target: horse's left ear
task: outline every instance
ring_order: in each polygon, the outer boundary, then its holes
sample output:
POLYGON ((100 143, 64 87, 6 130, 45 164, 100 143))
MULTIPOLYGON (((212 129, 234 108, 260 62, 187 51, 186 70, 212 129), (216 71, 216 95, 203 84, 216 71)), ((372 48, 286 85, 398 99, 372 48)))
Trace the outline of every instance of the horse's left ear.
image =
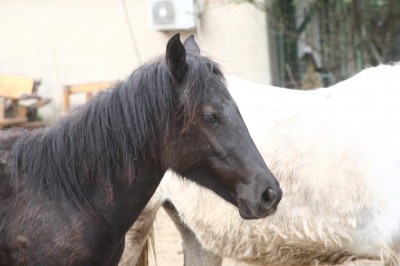
POLYGON ((177 33, 168 41, 166 49, 166 62, 170 73, 175 80, 179 82, 181 81, 187 69, 186 64, 186 53, 185 48, 181 42, 180 39, 180 35, 181 34, 177 33))
POLYGON ((194 35, 192 34, 190 34, 186 39, 183 44, 187 52, 190 52, 194 54, 200 55, 200 49, 194 38, 194 35))

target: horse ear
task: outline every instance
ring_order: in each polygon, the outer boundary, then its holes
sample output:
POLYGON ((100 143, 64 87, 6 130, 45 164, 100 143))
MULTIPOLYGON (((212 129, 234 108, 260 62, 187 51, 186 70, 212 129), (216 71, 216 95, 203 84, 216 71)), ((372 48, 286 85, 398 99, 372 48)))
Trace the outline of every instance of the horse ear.
POLYGON ((175 80, 179 82, 181 81, 186 71, 186 53, 185 48, 181 42, 180 39, 180 35, 181 34, 177 33, 168 41, 166 49, 166 62, 170 73, 175 80))
POLYGON ((200 55, 200 49, 194 38, 194 35, 192 34, 190 34, 186 39, 183 44, 187 52, 190 52, 194 54, 200 55))

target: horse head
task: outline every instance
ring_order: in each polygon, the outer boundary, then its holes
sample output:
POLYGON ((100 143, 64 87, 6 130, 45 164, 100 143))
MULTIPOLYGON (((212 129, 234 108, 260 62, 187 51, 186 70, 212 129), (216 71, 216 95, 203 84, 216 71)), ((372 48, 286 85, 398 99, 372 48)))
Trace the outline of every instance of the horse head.
POLYGON ((227 89, 223 75, 217 64, 206 57, 200 56, 200 50, 192 35, 182 45, 178 33, 168 41, 165 61, 170 76, 170 80, 177 99, 176 108, 175 130, 170 130, 164 140, 162 160, 165 166, 170 168, 179 174, 201 185, 210 189, 229 202, 237 206, 242 217, 246 219, 262 218, 274 213, 282 196, 282 192, 278 182, 270 171, 256 147, 249 133, 236 104, 227 89))

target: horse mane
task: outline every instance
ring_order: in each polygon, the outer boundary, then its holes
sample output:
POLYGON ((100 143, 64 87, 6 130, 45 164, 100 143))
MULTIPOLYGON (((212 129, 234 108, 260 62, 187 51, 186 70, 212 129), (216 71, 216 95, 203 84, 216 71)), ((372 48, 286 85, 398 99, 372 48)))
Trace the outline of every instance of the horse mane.
MULTIPOLYGON (((174 84, 164 59, 157 59, 137 69, 124 81, 118 83, 108 90, 97 94, 92 100, 74 110, 50 127, 23 134, 13 145, 11 153, 13 177, 16 188, 21 175, 26 176, 23 182, 35 192, 45 193, 53 200, 67 198, 80 207, 90 202, 93 183, 103 188, 111 203, 113 196, 113 189, 117 183, 123 182, 132 183, 145 166, 149 164, 148 159, 160 164, 159 155, 160 142, 176 118, 182 120, 182 129, 193 121, 205 96, 204 83, 213 73, 223 78, 222 72, 216 63, 207 58, 188 53, 186 58, 187 72, 181 84, 174 84)), ((161 165, 151 165, 151 167, 161 167, 161 165)))

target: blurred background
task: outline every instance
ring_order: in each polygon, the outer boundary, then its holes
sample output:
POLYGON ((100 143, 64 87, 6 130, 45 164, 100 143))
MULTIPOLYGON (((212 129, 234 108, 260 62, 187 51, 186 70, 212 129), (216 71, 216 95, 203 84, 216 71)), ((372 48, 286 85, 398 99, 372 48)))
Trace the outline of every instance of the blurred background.
MULTIPOLYGON (((310 89, 331 85, 356 73, 365 67, 400 60, 400 0, 196 0, 0 0, 0 74, 20 76, 36 81, 34 92, 36 96, 51 100, 35 112, 36 118, 50 122, 58 117, 63 108, 65 86, 72 85, 114 81, 123 79, 137 67, 150 59, 163 53, 168 40, 175 32, 181 32, 182 39, 193 32, 203 53, 221 64, 225 74, 234 75, 256 82, 297 89, 310 89)), ((71 103, 81 103, 85 97, 71 97, 71 103)))
MULTIPOLYGON (((256 82, 289 88, 306 90, 332 85, 355 74, 366 67, 384 63, 400 61, 400 0, 0 0, 0 128, 14 126, 37 127, 51 123, 72 105, 82 103, 96 91, 128 76, 138 66, 155 57, 164 53, 167 41, 175 32, 180 32, 182 40, 193 32, 203 53, 220 63, 226 75, 234 75, 256 82)), ((156 232, 161 234, 156 247, 159 265, 182 265, 183 257, 178 233, 165 214, 161 212, 156 232)))

